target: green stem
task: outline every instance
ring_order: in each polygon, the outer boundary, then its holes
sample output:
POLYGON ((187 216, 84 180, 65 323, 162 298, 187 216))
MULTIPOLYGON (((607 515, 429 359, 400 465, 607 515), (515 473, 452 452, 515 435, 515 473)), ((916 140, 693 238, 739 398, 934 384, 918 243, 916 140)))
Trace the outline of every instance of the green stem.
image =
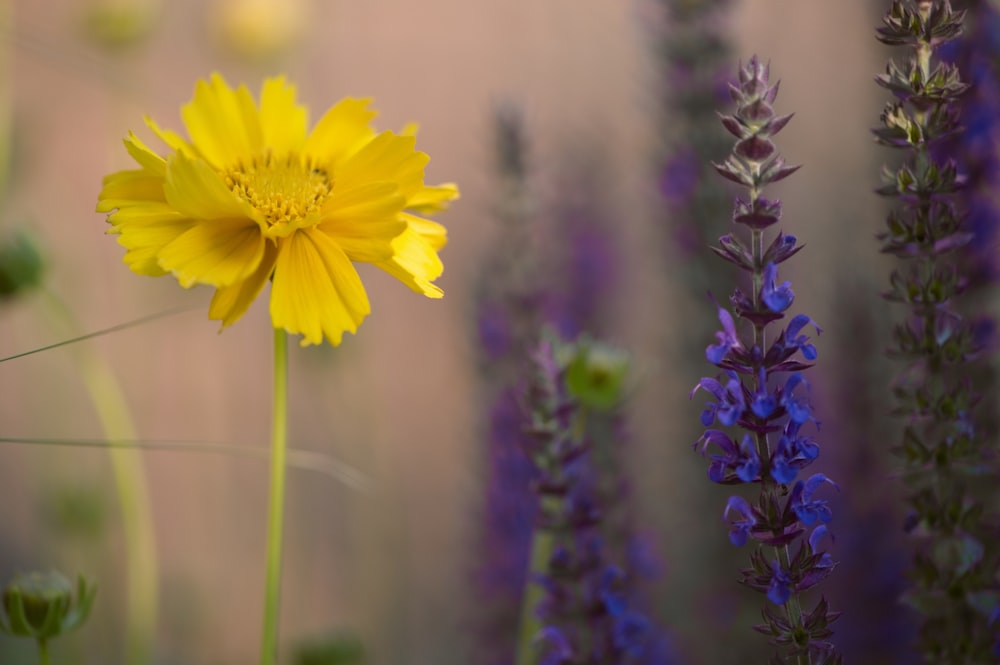
MULTIPOLYGON (((121 511, 127 574, 127 600, 125 640, 125 662, 129 665, 142 665, 153 662, 153 646, 158 613, 158 565, 152 514, 143 459, 140 451, 117 446, 115 443, 136 440, 136 433, 124 393, 110 368, 91 345, 81 344, 73 349, 78 368, 105 435, 110 443, 109 454, 121 511)), ((43 289, 42 294, 49 316, 58 327, 70 334, 78 334, 80 329, 68 307, 53 293, 43 289)))
POLYGON ((269 503, 264 617, 260 665, 274 665, 277 661, 282 558, 282 540, 287 443, 287 337, 284 329, 274 328, 274 378, 271 473, 269 503))
MULTIPOLYGON (((539 585, 534 583, 529 580, 525 586, 520 617, 520 623, 518 635, 516 665, 536 665, 538 653, 533 642, 534 638, 543 627, 535 611, 544 596, 544 589, 539 585)), ((547 567, 553 553, 555 542, 555 534, 548 529, 536 528, 533 537, 529 573, 544 571, 547 567)))
POLYGON ((38 639, 39 657, 39 661, 40 665, 51 665, 48 642, 46 639, 38 639))
MULTIPOLYGON (((538 661, 538 652, 534 644, 534 638, 544 626, 536 614, 536 609, 544 597, 545 591, 543 587, 529 579, 525 587, 520 614, 520 621, 515 665, 535 665, 538 661)), ((530 575, 536 573, 543 574, 548 570, 557 539, 556 529, 545 527, 536 527, 533 534, 531 555, 528 570, 530 575)), ((574 420, 570 434, 574 443, 580 443, 586 431, 587 411, 582 407, 574 420)), ((543 496, 540 502, 540 515, 559 515, 563 508, 562 500, 551 496, 543 496)), ((535 462, 540 466, 544 466, 549 473, 558 474, 559 462, 551 456, 539 453, 544 456, 535 462)), ((587 631, 580 631, 585 635, 587 631)))

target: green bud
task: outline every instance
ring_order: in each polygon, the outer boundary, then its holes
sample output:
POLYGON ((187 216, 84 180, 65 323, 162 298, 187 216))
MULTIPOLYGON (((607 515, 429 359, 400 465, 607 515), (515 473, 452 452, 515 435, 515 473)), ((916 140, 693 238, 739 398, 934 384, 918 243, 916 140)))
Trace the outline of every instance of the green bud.
POLYGON ((78 578, 76 599, 74 604, 72 584, 61 573, 54 572, 19 574, 4 588, 2 598, 4 611, 0 616, 0 631, 15 636, 31 637, 40 640, 47 640, 78 628, 88 618, 96 593, 96 586, 88 584, 82 576, 78 578))
POLYGON ((107 525, 107 507, 105 498, 100 488, 93 486, 73 486, 56 488, 47 493, 43 506, 43 516, 48 525, 60 534, 95 540, 101 539, 107 525))
POLYGON ((607 344, 585 340, 574 346, 575 353, 567 368, 566 383, 568 391, 585 406, 601 410, 610 410, 622 400, 624 383, 630 361, 628 353, 621 349, 607 344))
POLYGON ((116 51, 124 50, 141 42, 151 33, 156 24, 158 13, 158 3, 154 0, 95 0, 85 14, 85 30, 88 37, 101 46, 109 50, 116 51))
POLYGON ((37 242, 31 233, 19 228, 0 240, 0 298, 9 298, 14 297, 40 284, 44 273, 44 262, 37 242))

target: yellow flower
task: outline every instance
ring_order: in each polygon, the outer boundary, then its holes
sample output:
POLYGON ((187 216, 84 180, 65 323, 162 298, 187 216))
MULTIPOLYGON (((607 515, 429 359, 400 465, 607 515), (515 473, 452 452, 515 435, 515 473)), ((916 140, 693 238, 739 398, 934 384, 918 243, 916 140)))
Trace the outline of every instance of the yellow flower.
POLYGON ((295 88, 280 77, 264 81, 258 106, 244 85, 233 91, 220 75, 214 73, 208 81, 198 81, 193 100, 181 108, 190 141, 146 118, 146 123, 170 150, 165 158, 155 153, 130 132, 124 146, 141 168, 113 173, 105 178, 96 211, 108 213, 109 230, 127 250, 123 261, 137 274, 155 276, 173 274, 184 288, 204 283, 216 288, 208 316, 228 326, 240 318, 271 278, 270 310, 273 326, 303 336, 302 344, 339 343, 345 330, 354 333, 371 308, 354 262, 372 262, 417 292, 437 299, 443 292, 432 283, 444 270, 436 252, 446 244, 445 227, 413 214, 438 212, 459 196, 455 185, 425 186, 423 179, 428 156, 415 150, 413 131, 377 133, 370 124, 377 113, 369 109, 370 99, 345 99, 332 106, 309 133, 306 108, 296 103, 295 88))

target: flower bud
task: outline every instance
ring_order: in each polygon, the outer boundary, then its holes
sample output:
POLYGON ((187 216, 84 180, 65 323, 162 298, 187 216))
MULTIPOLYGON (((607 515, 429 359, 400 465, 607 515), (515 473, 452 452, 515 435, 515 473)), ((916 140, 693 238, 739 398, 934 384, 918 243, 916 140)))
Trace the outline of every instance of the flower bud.
POLYGON ((110 51, 122 50, 138 44, 151 34, 156 24, 159 9, 157 0, 95 0, 87 10, 84 18, 86 35, 94 42, 110 51))
POLYGON ((601 410, 611 409, 621 401, 624 381, 629 365, 629 354, 623 350, 606 344, 585 341, 575 346, 575 353, 567 367, 566 382, 568 391, 585 406, 601 410))
POLYGON ((17 230, 0 240, 0 299, 12 298, 36 286, 41 282, 44 272, 44 262, 37 242, 31 234, 24 230, 17 230))
POLYGON ((31 637, 40 640, 47 640, 74 629, 81 625, 88 617, 96 594, 96 586, 89 585, 82 577, 78 578, 77 596, 74 603, 72 583, 60 573, 54 571, 47 573, 18 574, 4 589, 2 594, 3 612, 0 616, 0 631, 15 636, 31 637))

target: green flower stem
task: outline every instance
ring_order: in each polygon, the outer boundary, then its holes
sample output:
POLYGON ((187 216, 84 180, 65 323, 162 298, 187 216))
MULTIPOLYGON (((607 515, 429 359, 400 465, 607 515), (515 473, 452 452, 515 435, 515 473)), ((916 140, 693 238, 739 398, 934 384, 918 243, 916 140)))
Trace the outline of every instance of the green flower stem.
POLYGON ((287 337, 284 329, 274 328, 274 372, 273 415, 271 471, 269 502, 264 620, 261 653, 261 665, 274 665, 277 660, 282 557, 282 537, 287 444, 287 337))
MULTIPOLYGON (((145 470, 140 451, 116 446, 114 442, 135 440, 135 429, 123 390, 108 365, 92 346, 82 343, 72 350, 86 389, 96 411, 104 433, 110 443, 109 454, 122 517, 127 577, 127 599, 125 639, 125 662, 129 665, 145 665, 153 662, 154 639, 158 613, 158 567, 155 537, 145 470)), ((43 289, 41 293, 50 317, 56 325, 70 335, 79 334, 80 328, 69 309, 55 294, 43 289)))
POLYGON ((48 641, 44 639, 38 639, 39 657, 39 661, 40 665, 51 665, 49 650, 48 641))
MULTIPOLYGON (((536 665, 538 661, 538 651, 534 643, 535 638, 543 627, 536 611, 545 594, 545 590, 540 584, 534 583, 530 579, 526 582, 521 609, 515 665, 536 665)), ((528 573, 543 573, 548 570, 557 539, 557 529, 549 527, 536 527, 534 531, 528 573)), ((564 509, 563 502, 557 498, 543 495, 539 509, 540 515, 559 515, 564 509)), ((574 442, 579 442, 586 432, 587 412, 582 406, 573 423, 571 434, 574 442)), ((548 471, 556 472, 560 462, 546 455, 535 462, 545 466, 548 471)))
MULTIPOLYGON (((541 586, 528 580, 525 586, 521 611, 516 661, 516 665, 536 665, 538 654, 534 644, 534 639, 541 629, 542 625, 535 610, 543 598, 545 591, 541 586)), ((542 571, 546 569, 551 558, 555 544, 555 533, 548 529, 536 528, 533 538, 529 570, 529 574, 536 571, 542 571)))

